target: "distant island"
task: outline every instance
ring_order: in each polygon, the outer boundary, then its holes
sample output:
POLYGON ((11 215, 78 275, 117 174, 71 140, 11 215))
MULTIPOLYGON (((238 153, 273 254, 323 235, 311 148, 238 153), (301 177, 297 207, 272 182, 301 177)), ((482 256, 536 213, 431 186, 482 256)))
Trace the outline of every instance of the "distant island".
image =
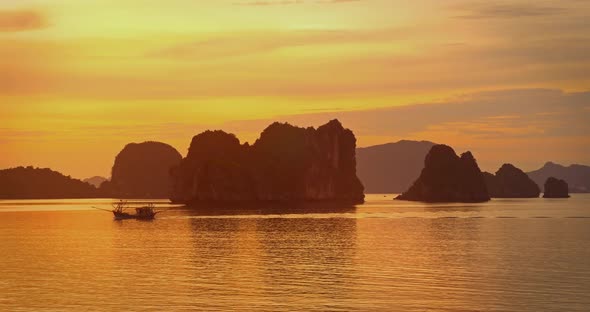
POLYGON ((95 176, 82 180, 84 182, 92 185, 97 188, 99 188, 104 182, 108 181, 108 179, 100 176, 95 176))
POLYGON ((511 164, 504 164, 496 173, 495 175, 487 172, 483 173, 489 193, 492 198, 538 198, 540 194, 540 188, 529 176, 520 169, 511 164))
POLYGON ((62 174, 47 168, 36 168, 29 166, 0 170, 0 199, 49 199, 82 198, 91 198, 100 197, 99 191, 93 186, 89 184, 62 174))
POLYGON ((419 177, 407 191, 397 197, 398 200, 418 201, 435 203, 452 202, 461 202, 472 203, 485 202, 490 200, 482 172, 481 172, 473 155, 469 152, 464 153, 459 157, 452 148, 446 145, 434 145, 427 155, 424 162, 424 168, 419 177))
POLYGON ((172 172, 174 184, 171 200, 176 203, 195 204, 210 202, 294 201, 338 201, 354 203, 362 203, 364 199, 364 188, 356 174, 356 161, 355 157, 356 139, 352 131, 344 128, 338 120, 333 120, 318 128, 300 128, 285 123, 274 123, 265 129, 254 144, 241 144, 235 135, 219 131, 208 131, 195 136, 190 145, 188 154, 172 172))
POLYGON ((576 164, 568 166, 565 166, 551 162, 547 162, 543 167, 537 170, 527 173, 536 184, 542 188, 548 178, 553 177, 557 179, 561 179, 567 182, 569 186, 569 193, 586 193, 590 192, 590 166, 576 164))
POLYGON ((403 140, 398 142, 361 148, 357 148, 357 174, 364 186, 366 193, 383 194, 400 193, 408 189, 419 176, 424 166, 424 160, 427 154, 436 143, 425 141, 415 141, 403 140))

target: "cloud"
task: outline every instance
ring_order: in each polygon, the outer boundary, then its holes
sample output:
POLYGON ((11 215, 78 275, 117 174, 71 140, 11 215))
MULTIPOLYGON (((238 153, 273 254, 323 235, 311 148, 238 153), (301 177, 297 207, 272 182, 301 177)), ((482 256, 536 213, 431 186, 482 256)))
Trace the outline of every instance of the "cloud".
POLYGON ((356 2, 360 2, 364 0, 317 0, 319 1, 315 1, 315 3, 330 4, 345 3, 356 2))
POLYGON ((353 129, 361 146, 365 146, 404 139, 426 140, 449 144, 461 150, 471 150, 477 152, 478 158, 487 170, 494 170, 503 162, 511 161, 531 170, 549 160, 565 163, 579 162, 590 164, 590 139, 587 135, 590 131, 590 113, 587 109, 590 98, 590 92, 565 93, 559 90, 541 89, 517 89, 472 93, 439 102, 390 107, 386 108, 351 111, 337 111, 283 116, 279 116, 271 120, 239 121, 228 124, 226 128, 249 132, 259 132, 269 123, 276 120, 303 126, 318 126, 333 118, 339 118, 347 128, 353 129))
POLYGON ((285 5, 300 4, 305 3, 301 0, 283 0, 279 1, 259 1, 239 2, 233 3, 234 5, 247 6, 262 6, 281 5, 285 5))
POLYGON ((567 13, 568 9, 562 7, 546 6, 542 6, 535 4, 501 4, 487 3, 463 8, 464 13, 454 17, 464 19, 483 19, 502 18, 507 19, 533 17, 544 17, 567 13))
MULTIPOLYGON (((561 86, 563 81, 588 81, 587 73, 590 68, 590 47, 583 38, 573 38, 565 37, 553 40, 537 39, 525 39, 515 42, 500 42, 485 45, 469 44, 457 46, 432 45, 424 48, 431 53, 425 54, 413 54, 388 51, 372 54, 347 54, 345 48, 330 56, 288 54, 303 47, 314 46, 320 51, 324 47, 350 43, 369 44, 403 36, 392 30, 388 32, 339 31, 313 32, 287 32, 282 35, 271 33, 230 37, 179 45, 156 52, 151 56, 176 60, 179 65, 194 67, 194 79, 188 85, 181 81, 171 81, 174 87, 165 89, 169 91, 177 90, 184 95, 279 96, 390 95, 438 90, 462 90, 493 86, 494 88, 514 86, 561 86), (221 63, 225 58, 228 63, 221 63)), ((183 76, 188 78, 191 74, 187 71, 183 76)))
POLYGON ((503 41, 486 44, 468 43, 460 45, 446 45, 426 44, 420 49, 429 53, 416 53, 392 50, 379 50, 374 53, 365 53, 374 45, 397 37, 401 42, 406 34, 395 29, 368 31, 356 30, 267 32, 224 35, 208 40, 174 44, 162 47, 152 45, 129 52, 123 47, 139 43, 115 40, 88 48, 82 43, 71 41, 63 47, 45 42, 26 43, 0 40, 0 68, 4 74, 0 79, 0 90, 3 94, 24 95, 43 94, 91 99, 170 99, 202 97, 262 96, 267 97, 335 97, 351 96, 361 98, 369 96, 383 97, 456 92, 460 90, 492 89, 536 86, 559 88, 575 83, 579 86, 590 82, 590 46, 586 44, 588 37, 571 37, 564 35, 557 39, 525 38, 518 41, 503 41), (112 47, 121 48, 120 54, 111 58, 121 64, 115 72, 111 66, 100 67, 92 64, 103 64, 105 57, 96 57, 103 51, 114 54, 112 47))
POLYGON ((248 6, 267 6, 286 5, 307 4, 311 3, 312 4, 335 4, 344 3, 359 2, 363 0, 318 0, 314 1, 294 0, 278 0, 272 1, 268 0, 266 1, 252 1, 238 2, 234 2, 233 5, 248 6))
POLYGON ((317 45, 321 46, 342 44, 363 43, 376 43, 403 38, 409 35, 401 29, 351 30, 338 29, 332 30, 323 30, 258 31, 260 32, 237 32, 229 34, 221 34, 212 39, 200 40, 189 42, 180 43, 148 53, 148 57, 179 59, 188 61, 193 60, 201 62, 206 59, 249 55, 250 54, 270 52, 285 48, 292 48, 317 45))
POLYGON ((38 12, 30 10, 19 10, 17 11, 0 11, 0 32, 8 32, 27 31, 41 29, 45 28, 49 26, 45 16, 38 12))
POLYGON ((51 95, 92 99, 169 99, 222 96, 301 97, 409 97, 423 94, 434 95, 471 90, 530 87, 579 89, 588 86, 590 65, 590 24, 583 17, 566 15, 543 19, 515 19, 473 23, 465 28, 466 21, 452 21, 471 33, 463 36, 452 31, 440 36, 432 24, 382 28, 312 29, 274 29, 195 34, 179 36, 165 35, 143 38, 80 39, 26 38, 0 39, 0 93, 15 95, 51 95))
MULTIPOLYGON (((547 136, 554 135, 556 136, 570 134, 582 135, 590 132, 590 124, 583 121, 590 119, 590 113, 586 108, 590 99, 590 92, 568 93, 559 90, 543 89, 515 89, 494 91, 471 93, 438 102, 388 107, 384 108, 352 111, 337 111, 303 114, 277 117, 278 119, 306 126, 318 125, 330 118, 340 118, 357 131, 358 134, 371 136, 381 134, 404 137, 425 131, 434 126, 476 123, 488 125, 489 129, 494 128, 503 136, 511 133, 506 133, 501 130, 509 125, 513 128, 529 128, 533 125, 543 129, 543 134, 547 136)), ((268 119, 261 121, 246 121, 241 123, 242 127, 247 129, 249 124, 257 126, 268 123, 268 119)))

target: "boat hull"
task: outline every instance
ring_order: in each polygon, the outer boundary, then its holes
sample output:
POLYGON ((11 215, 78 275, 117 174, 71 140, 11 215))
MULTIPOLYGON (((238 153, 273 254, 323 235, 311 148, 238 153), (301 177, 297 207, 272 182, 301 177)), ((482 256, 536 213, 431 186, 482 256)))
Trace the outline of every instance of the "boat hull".
POLYGON ((115 221, 116 220, 127 220, 131 219, 140 220, 154 220, 156 215, 156 213, 148 215, 135 215, 126 213, 114 212, 113 212, 115 221))

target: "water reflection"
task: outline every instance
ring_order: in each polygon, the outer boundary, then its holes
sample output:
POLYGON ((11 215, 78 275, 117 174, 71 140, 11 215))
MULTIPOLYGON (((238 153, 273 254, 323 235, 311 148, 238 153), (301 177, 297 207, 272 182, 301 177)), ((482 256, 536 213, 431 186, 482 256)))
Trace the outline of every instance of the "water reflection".
POLYGON ((267 286, 267 296, 276 298, 276 303, 287 302, 295 303, 303 299, 305 305, 309 306, 311 302, 333 302, 333 308, 342 300, 352 295, 351 291, 354 272, 354 263, 356 247, 356 219, 348 219, 336 218, 332 219, 311 220, 305 219, 257 219, 257 236, 262 249, 261 259, 264 270, 264 281, 267 286))
POLYGON ((567 218, 558 216, 589 216, 585 200, 569 201, 569 206, 553 207, 543 201, 521 201, 515 206, 499 206, 494 203, 480 207, 406 205, 391 201, 370 202, 363 206, 247 207, 237 212, 231 209, 220 211, 213 207, 194 209, 172 207, 154 222, 123 221, 114 223, 111 216, 103 212, 82 209, 71 210, 75 203, 67 202, 68 211, 48 211, 0 212, 0 248, 6 256, 0 258, 0 310, 42 311, 46 310, 75 311, 93 309, 115 311, 192 311, 196 310, 219 311, 323 311, 327 310, 356 311, 473 311, 486 310, 509 311, 543 311, 554 310, 585 311, 590 303, 590 264, 590 229, 587 218, 567 218), (496 218, 503 215, 511 215, 517 218, 496 218), (552 218, 533 218, 547 214, 552 218))
POLYGON ((290 203, 272 202, 270 203, 254 203, 232 204, 203 204, 196 206, 184 206, 177 209, 185 215, 198 216, 244 216, 251 215, 255 216, 266 215, 284 215, 295 214, 299 215, 314 214, 337 214, 354 213, 357 206, 349 204, 341 204, 324 202, 310 203, 290 203))

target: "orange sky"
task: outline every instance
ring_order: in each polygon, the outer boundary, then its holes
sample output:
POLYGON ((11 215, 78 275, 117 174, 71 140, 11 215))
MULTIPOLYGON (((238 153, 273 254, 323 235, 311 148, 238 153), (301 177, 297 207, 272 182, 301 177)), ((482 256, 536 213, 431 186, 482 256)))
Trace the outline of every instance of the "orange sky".
POLYGON ((361 147, 403 139, 422 139, 451 144, 459 150, 472 149, 484 170, 495 170, 502 162, 511 162, 525 169, 533 169, 550 160, 563 163, 590 163, 590 24, 590 1, 485 1, 303 0, 299 1, 91 0, 2 0, 0 4, 0 168, 27 165, 47 167, 81 178, 96 175, 108 176, 115 155, 126 143, 156 140, 171 144, 184 154, 192 136, 206 129, 221 128, 235 133, 243 140, 253 141, 264 126, 275 120, 288 121, 304 126, 320 124, 337 117, 356 132, 361 147))

